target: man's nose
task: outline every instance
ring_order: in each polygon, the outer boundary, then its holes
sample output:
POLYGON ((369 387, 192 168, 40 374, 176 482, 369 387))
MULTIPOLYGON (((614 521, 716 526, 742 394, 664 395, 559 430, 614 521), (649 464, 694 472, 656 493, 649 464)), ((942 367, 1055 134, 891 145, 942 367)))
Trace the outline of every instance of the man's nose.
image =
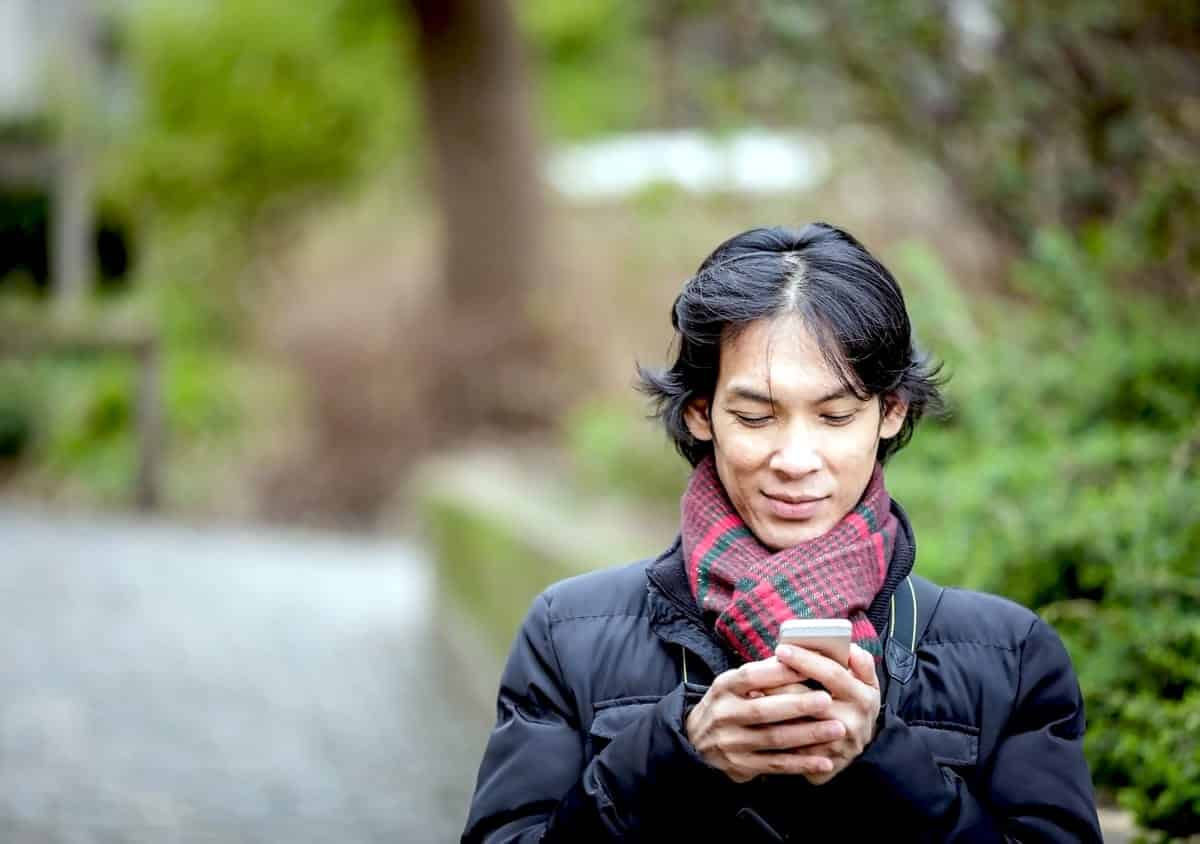
POLYGON ((821 467, 821 459, 813 438, 806 436, 791 436, 773 453, 770 462, 770 469, 788 476, 799 476, 818 471, 821 467))

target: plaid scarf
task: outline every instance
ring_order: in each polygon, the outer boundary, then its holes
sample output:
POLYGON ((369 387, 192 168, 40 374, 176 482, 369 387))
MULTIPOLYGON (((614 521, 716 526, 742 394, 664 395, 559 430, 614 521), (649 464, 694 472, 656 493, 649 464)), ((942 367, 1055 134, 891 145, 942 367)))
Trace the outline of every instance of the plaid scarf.
POLYGON ((852 623, 852 640, 879 659, 883 654, 878 634, 864 613, 884 583, 899 524, 883 482, 882 467, 877 464, 859 504, 823 535, 774 553, 760 543, 733 507, 719 478, 711 455, 696 466, 682 500, 682 546, 689 583, 700 609, 716 614, 715 630, 745 662, 772 656, 782 622, 790 618, 848 618, 852 623))

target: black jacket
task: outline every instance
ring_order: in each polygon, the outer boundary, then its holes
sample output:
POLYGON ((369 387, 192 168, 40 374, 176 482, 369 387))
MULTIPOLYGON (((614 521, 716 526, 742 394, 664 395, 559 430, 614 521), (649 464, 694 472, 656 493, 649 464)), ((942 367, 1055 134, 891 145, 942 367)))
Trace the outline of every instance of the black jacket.
POLYGON ((767 777, 738 785, 701 760, 684 733, 685 712, 699 700, 714 676, 736 664, 704 622, 688 588, 678 543, 657 559, 576 577, 554 585, 536 599, 514 643, 500 686, 497 719, 482 761, 463 842, 709 841, 833 841, 885 836, 889 842, 1101 842, 1089 773, 1082 751, 1084 706, 1068 655, 1054 631, 1030 611, 1004 599, 970 591, 938 588, 909 574, 916 549, 907 521, 897 507, 902 526, 886 584, 867 614, 886 638, 892 609, 922 595, 917 618, 886 641, 886 688, 875 737, 860 757, 830 782, 816 787, 799 777, 767 777), (900 639, 916 638, 915 658, 900 639))

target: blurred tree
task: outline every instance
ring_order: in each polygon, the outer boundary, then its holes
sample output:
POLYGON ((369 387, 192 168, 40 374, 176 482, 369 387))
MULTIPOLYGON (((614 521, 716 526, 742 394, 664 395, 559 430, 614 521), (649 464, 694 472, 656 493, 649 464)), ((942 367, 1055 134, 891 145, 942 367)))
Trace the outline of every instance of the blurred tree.
POLYGON ((771 31, 800 64, 839 79, 845 113, 872 121, 922 154, 932 156, 994 234, 1024 253, 1040 226, 1063 225, 1076 232, 1117 220, 1141 260, 1141 271, 1173 286, 1190 283, 1200 265, 1200 150, 1200 5, 1169 0, 1118 4, 1076 0, 1049 5, 1023 0, 929 0, 899 5, 881 0, 839 0, 809 7, 773 1, 769 17, 771 31))
POLYGON ((684 128, 699 125, 714 125, 726 120, 734 122, 761 121, 780 103, 771 101, 764 109, 754 84, 767 59, 766 53, 771 43, 763 24, 762 3, 757 0, 728 0, 718 3, 708 0, 661 0, 642 11, 642 29, 652 45, 653 61, 652 87, 654 103, 652 118, 657 128, 684 128))
POLYGON ((445 296, 432 332, 425 338, 439 366, 432 389, 438 409, 438 434, 450 435, 496 423, 508 429, 546 423, 554 414, 530 388, 536 386, 543 341, 529 311, 530 291, 545 272, 544 208, 530 95, 520 38, 510 4, 496 0, 405 0, 416 20, 417 52, 443 222, 443 276, 445 296))
POLYGON ((685 125, 687 99, 681 64, 681 56, 686 25, 693 11, 688 0, 664 0, 653 5, 650 15, 650 28, 654 45, 655 87, 655 117, 659 126, 665 128, 678 128, 685 125))

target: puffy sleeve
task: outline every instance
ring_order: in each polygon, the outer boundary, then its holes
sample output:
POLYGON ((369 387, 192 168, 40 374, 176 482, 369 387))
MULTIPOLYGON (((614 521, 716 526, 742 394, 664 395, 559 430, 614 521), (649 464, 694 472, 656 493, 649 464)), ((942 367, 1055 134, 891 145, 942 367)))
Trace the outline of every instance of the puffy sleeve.
POLYGON ((686 738, 683 727, 684 709, 695 693, 681 685, 642 712, 589 761, 587 751, 588 731, 578 722, 577 707, 555 652, 550 598, 544 594, 536 600, 515 641, 501 678, 497 719, 483 756, 462 842, 473 844, 512 842, 562 842, 621 841, 642 834, 662 789, 686 783, 688 777, 711 774, 686 738))

